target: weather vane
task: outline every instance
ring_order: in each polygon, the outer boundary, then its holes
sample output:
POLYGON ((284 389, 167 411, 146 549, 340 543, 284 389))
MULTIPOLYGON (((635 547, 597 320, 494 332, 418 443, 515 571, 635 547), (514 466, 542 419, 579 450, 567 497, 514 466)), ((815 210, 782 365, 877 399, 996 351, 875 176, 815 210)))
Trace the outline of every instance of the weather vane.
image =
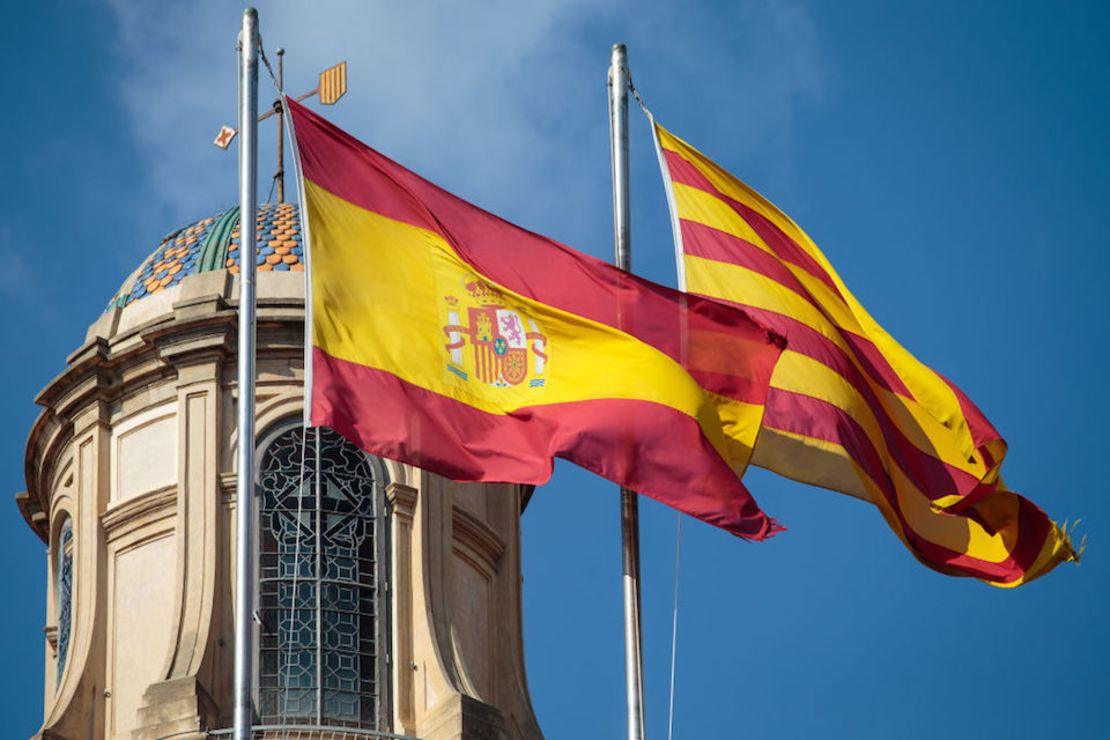
MULTIPOLYGON (((322 105, 333 105, 347 92, 347 62, 343 61, 338 64, 325 70, 320 73, 317 87, 295 98, 295 102, 300 102, 314 95, 318 95, 322 105)), ((277 181, 277 192, 278 202, 284 202, 284 119, 279 114, 277 126, 278 149, 277 154, 277 168, 273 178, 277 181)), ((226 150, 240 130, 224 125, 220 129, 213 142, 217 147, 226 150)), ((277 48, 276 53, 278 58, 277 79, 278 88, 283 91, 283 66, 284 48, 277 48)), ((257 118, 259 122, 282 112, 282 103, 280 99, 274 101, 272 108, 257 118)))

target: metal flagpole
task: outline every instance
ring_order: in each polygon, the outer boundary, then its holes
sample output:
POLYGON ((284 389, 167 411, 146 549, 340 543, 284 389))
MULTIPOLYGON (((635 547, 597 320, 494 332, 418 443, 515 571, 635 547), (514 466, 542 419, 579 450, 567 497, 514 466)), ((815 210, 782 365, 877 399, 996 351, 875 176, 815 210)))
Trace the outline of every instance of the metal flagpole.
MULTIPOLYGON (((626 684, 628 740, 643 740, 644 734, 641 632, 638 498, 635 492, 621 487, 621 519, 626 667, 626 684)), ((615 265, 623 271, 631 271, 630 209, 628 200, 629 180, 628 107, 629 76, 626 47, 622 44, 612 46, 611 63, 608 79, 613 189, 615 265)))
POLYGON ((239 41, 240 215, 238 342, 237 375, 238 400, 237 411, 237 513, 233 727, 235 740, 249 740, 252 721, 252 650, 253 550, 252 543, 254 482, 255 298, 257 114, 257 92, 259 39, 257 11, 249 7, 244 13, 239 41))
MULTIPOLYGON (((277 115, 277 166, 275 174, 277 181, 277 195, 279 203, 285 203, 284 141, 284 115, 277 115)), ((283 63, 284 49, 279 47, 276 51, 278 59, 277 83, 280 95, 284 95, 283 80, 283 63)), ((275 107, 284 106, 284 101, 280 98, 275 103, 275 107)))

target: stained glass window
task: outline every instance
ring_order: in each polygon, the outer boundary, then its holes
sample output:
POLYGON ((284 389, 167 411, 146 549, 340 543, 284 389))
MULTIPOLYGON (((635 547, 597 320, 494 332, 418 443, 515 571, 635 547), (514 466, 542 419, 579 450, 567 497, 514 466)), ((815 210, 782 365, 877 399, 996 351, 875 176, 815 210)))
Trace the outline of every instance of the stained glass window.
POLYGON ((382 467, 332 430, 303 430, 298 427, 281 433, 262 450, 259 478, 260 512, 259 576, 261 631, 259 642, 259 711, 264 723, 340 726, 385 730, 387 722, 387 654, 386 513, 382 467))
POLYGON ((60 530, 57 547, 57 584, 56 607, 57 611, 56 688, 60 683, 66 663, 71 630, 73 563, 73 539, 72 520, 67 516, 60 530))

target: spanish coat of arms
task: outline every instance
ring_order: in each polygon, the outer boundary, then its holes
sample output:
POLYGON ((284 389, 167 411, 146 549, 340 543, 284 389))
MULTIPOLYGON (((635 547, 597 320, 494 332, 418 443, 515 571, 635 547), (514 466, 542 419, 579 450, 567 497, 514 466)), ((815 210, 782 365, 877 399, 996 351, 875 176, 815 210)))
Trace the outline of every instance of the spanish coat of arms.
POLYGON ((445 300, 448 306, 448 324, 442 328, 448 339, 445 347, 449 354, 448 370, 464 380, 469 380, 468 364, 474 377, 483 383, 497 387, 519 386, 527 380, 530 387, 543 387, 545 380, 547 339, 540 331, 535 321, 518 310, 506 307, 501 291, 469 275, 464 281, 466 305, 461 305, 458 296, 447 296, 445 300), (468 340, 471 347, 469 364, 463 357, 468 340), (466 316, 466 324, 460 321, 463 310, 466 316))

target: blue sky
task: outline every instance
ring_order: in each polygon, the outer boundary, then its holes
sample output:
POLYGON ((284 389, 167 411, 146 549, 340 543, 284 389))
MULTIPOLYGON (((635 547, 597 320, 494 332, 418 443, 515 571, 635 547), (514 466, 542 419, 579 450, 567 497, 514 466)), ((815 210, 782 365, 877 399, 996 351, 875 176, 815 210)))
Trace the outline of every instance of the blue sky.
MULTIPOLYGON (((605 82, 609 45, 626 41, 635 82, 662 123, 765 193, 810 233, 873 315, 910 350, 963 387, 1010 442, 1006 481, 1059 519, 1081 518, 1091 545, 1084 561, 1013 592, 944 577, 917 564, 868 504, 751 470, 746 479, 758 500, 790 530, 766 544, 748 544, 690 519, 683 520, 675 737, 898 738, 1085 737, 1104 729, 1110 693, 1110 580, 1107 488, 1098 469, 1107 415, 1110 152, 1105 123, 1110 115, 1110 12, 1098 2, 587 3, 492 3, 261 3, 261 26, 266 48, 287 47, 287 89, 310 88, 316 71, 347 58, 352 92, 327 115, 373 146, 489 210, 604 258, 612 253, 605 82)), ((0 183, 0 321, 5 422, 0 428, 0 491, 23 491, 23 443, 37 413, 33 397, 57 372, 125 276, 171 229, 228 207, 235 199, 235 155, 210 146, 217 127, 235 117, 234 42, 241 7, 212 0, 185 5, 46 1, 5 5, 0 25, 8 105, 2 124, 5 176, 0 183)), ((569 465, 559 465, 552 483, 538 491, 524 519, 526 662, 535 709, 548 738, 612 738, 624 730, 618 509, 616 487, 569 465)), ((27 530, 10 499, 0 520, 0 555, 10 564, 0 619, 6 734, 29 737, 41 722, 45 563, 43 545, 27 530)), ((665 737, 676 515, 651 501, 642 503, 648 737, 665 737)), ((633 259, 637 273, 674 285, 670 229, 646 122, 632 117, 633 259)), ((270 128, 263 128, 264 173, 270 170, 270 128)))

